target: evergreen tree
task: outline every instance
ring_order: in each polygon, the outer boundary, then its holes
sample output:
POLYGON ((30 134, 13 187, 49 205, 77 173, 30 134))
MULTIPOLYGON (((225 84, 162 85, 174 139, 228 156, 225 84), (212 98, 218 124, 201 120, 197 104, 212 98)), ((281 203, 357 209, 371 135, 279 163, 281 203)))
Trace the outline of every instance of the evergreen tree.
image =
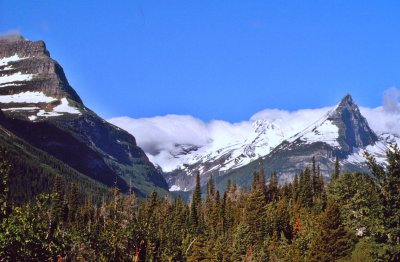
POLYGON ((68 211, 69 209, 68 216, 68 220, 71 222, 75 222, 79 204, 79 199, 77 185, 74 183, 73 183, 70 189, 68 196, 68 211))
POLYGON ((260 188, 257 188, 251 192, 248 198, 245 208, 245 225, 249 231, 248 235, 246 237, 248 243, 255 248, 261 248, 264 238, 266 234, 265 215, 265 207, 266 203, 264 195, 260 188))
POLYGON ((302 171, 300 174, 299 189, 299 202, 301 206, 306 207, 312 207, 313 201, 313 193, 311 177, 309 168, 306 168, 303 173, 302 171))
POLYGON ((385 230, 384 234, 378 240, 379 242, 388 244, 385 259, 389 261, 400 261, 400 151, 396 144, 393 148, 387 151, 387 164, 386 168, 376 162, 376 160, 367 153, 366 154, 367 162, 380 189, 380 195, 382 200, 383 210, 383 221, 385 230))
POLYGON ((253 173, 252 186, 252 190, 254 190, 258 187, 259 183, 259 173, 255 171, 253 173))
POLYGON ((270 179, 268 187, 267 196, 267 201, 271 201, 275 202, 278 201, 279 197, 278 181, 276 172, 272 172, 270 176, 270 179))
POLYGON ((298 200, 299 193, 300 189, 299 182, 299 178, 297 174, 294 177, 292 189, 293 193, 292 193, 294 201, 297 202, 298 200))
POLYGON ((52 219, 55 226, 61 221, 62 221, 63 215, 63 211, 64 205, 63 200, 64 202, 64 197, 62 185, 62 181, 60 176, 56 176, 55 179, 53 187, 52 198, 52 219))
POLYGON ((319 197, 321 193, 321 189, 319 173, 319 164, 317 168, 315 157, 313 157, 312 160, 312 172, 311 176, 312 188, 312 192, 314 197, 319 197))
POLYGON ((209 253, 207 249, 206 240, 202 237, 197 237, 191 244, 187 252, 187 261, 190 262, 208 261, 212 261, 212 258, 209 253))
POLYGON ((192 198, 192 203, 197 206, 201 204, 201 191, 200 178, 200 174, 201 173, 197 172, 196 177, 196 182, 195 187, 192 198))
POLYGON ((11 206, 9 200, 10 193, 9 188, 9 174, 11 169, 10 165, 6 159, 6 153, 4 149, 0 149, 0 221, 4 218, 9 214, 11 210, 11 206))
POLYGON ((339 179, 340 173, 340 165, 338 157, 337 156, 335 160, 334 171, 331 178, 332 181, 337 179, 338 177, 339 179))
POLYGON ((335 203, 331 201, 329 202, 326 210, 322 215, 319 229, 314 240, 311 245, 310 254, 310 261, 316 261, 321 262, 328 261, 326 262, 335 261, 350 255, 352 249, 354 244, 353 237, 349 231, 344 226, 341 219, 339 206, 335 203))
POLYGON ((197 173, 196 178, 196 183, 192 198, 190 214, 191 225, 192 229, 191 229, 194 234, 198 234, 200 232, 200 228, 201 208, 201 194, 200 179, 200 175, 201 174, 197 173))
POLYGON ((258 174, 258 186, 260 190, 263 194, 266 199, 267 197, 267 188, 266 184, 265 175, 264 167, 261 167, 261 168, 258 174))

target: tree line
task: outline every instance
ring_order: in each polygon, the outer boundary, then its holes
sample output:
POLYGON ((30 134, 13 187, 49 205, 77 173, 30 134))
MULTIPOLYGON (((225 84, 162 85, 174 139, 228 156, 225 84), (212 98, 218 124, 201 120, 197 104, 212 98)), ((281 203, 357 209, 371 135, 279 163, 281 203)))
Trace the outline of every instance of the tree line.
POLYGON ((243 188, 230 181, 224 192, 219 192, 212 177, 207 181, 204 195, 201 190, 201 176, 197 174, 195 187, 190 203, 186 203, 179 197, 172 199, 167 196, 159 196, 154 192, 146 199, 140 200, 134 194, 122 195, 117 187, 111 189, 111 197, 104 197, 98 205, 89 194, 86 198, 79 197, 80 193, 76 184, 66 188, 60 176, 55 177, 52 193, 39 195, 27 203, 18 205, 10 203, 9 176, 12 167, 4 157, 0 158, 0 261, 400 261, 400 151, 395 147, 387 152, 387 165, 382 165, 366 153, 366 159, 371 170, 370 174, 340 172, 339 162, 336 158, 335 169, 328 184, 326 183, 314 158, 311 166, 303 170, 289 183, 279 183, 277 173, 270 174, 267 181, 263 168, 253 174, 253 181, 250 189, 243 188))

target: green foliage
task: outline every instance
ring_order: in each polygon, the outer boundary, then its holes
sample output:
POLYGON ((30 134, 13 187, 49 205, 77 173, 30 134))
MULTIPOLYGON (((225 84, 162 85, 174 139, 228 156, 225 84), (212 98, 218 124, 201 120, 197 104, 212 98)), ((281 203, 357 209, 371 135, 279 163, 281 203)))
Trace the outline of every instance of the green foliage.
MULTIPOLYGON (((196 184, 191 203, 185 203, 179 198, 172 199, 154 192, 147 198, 139 201, 134 194, 124 195, 115 187, 98 202, 91 194, 81 197, 79 184, 69 184, 64 177, 54 177, 51 193, 39 196, 27 204, 14 204, 12 210, 0 220, 0 260, 33 261, 55 261, 59 256, 68 261, 398 261, 399 247, 398 239, 399 229, 399 153, 397 148, 388 153, 388 166, 380 166, 374 159, 369 158, 373 176, 360 173, 344 173, 325 186, 321 173, 315 160, 312 166, 302 171, 292 183, 278 184, 278 174, 272 173, 267 184, 263 169, 254 173, 253 187, 249 190, 243 189, 230 180, 223 195, 218 191, 212 177, 206 184, 205 198, 203 200, 200 189, 200 175, 196 177, 196 184), (363 232, 356 237, 356 232, 363 232)), ((5 192, 7 183, 2 183, 2 199, 7 199, 5 192)), ((3 168, 2 179, 7 181, 8 168, 3 168)), ((5 161, 3 167, 9 167, 5 161)))
POLYGON ((319 229, 315 238, 311 245, 310 252, 310 261, 335 261, 341 258, 349 256, 352 250, 354 243, 354 238, 350 232, 346 229, 342 222, 340 215, 340 211, 339 206, 335 203, 329 201, 327 208, 324 213, 322 213, 320 222, 319 229))
POLYGON ((378 236, 382 234, 383 225, 382 222, 382 209, 381 200, 379 194, 379 188, 368 174, 358 173, 345 173, 330 184, 329 191, 331 198, 340 205, 341 211, 341 216, 345 225, 352 229, 353 232, 361 236, 378 236))
POLYGON ((65 256, 66 252, 69 248, 68 243, 67 236, 59 231, 54 232, 49 228, 50 220, 47 211, 50 201, 50 197, 46 196, 40 196, 33 204, 29 204, 23 207, 18 207, 14 208, 10 216, 3 220, 0 224, 0 253, 0 257, 12 261, 24 261, 28 260, 41 261, 48 261, 56 259, 58 255, 65 256))
POLYGON ((387 165, 385 166, 378 164, 376 160, 367 153, 365 154, 374 179, 379 190, 379 194, 382 202, 381 204, 383 211, 383 215, 382 219, 383 225, 383 231, 381 235, 377 237, 377 242, 383 244, 385 252, 382 258, 388 261, 400 261, 400 151, 397 145, 387 151, 387 165))
POLYGON ((11 207, 10 202, 9 175, 11 168, 10 164, 9 163, 6 159, 6 152, 5 150, 0 148, 0 221, 4 218, 8 216, 11 207))

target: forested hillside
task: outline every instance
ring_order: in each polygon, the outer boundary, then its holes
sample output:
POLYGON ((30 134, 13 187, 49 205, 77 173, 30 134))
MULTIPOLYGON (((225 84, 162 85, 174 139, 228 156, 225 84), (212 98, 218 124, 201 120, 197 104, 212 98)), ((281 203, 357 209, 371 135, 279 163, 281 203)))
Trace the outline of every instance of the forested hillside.
POLYGON ((396 146, 387 152, 387 166, 378 165, 373 157, 367 156, 371 174, 355 173, 341 173, 337 161, 329 183, 325 184, 316 161, 296 176, 292 183, 279 185, 274 173, 268 182, 262 168, 253 174, 252 189, 241 188, 231 181, 224 192, 217 191, 212 177, 207 183, 206 194, 201 194, 199 174, 191 201, 188 205, 179 198, 173 199, 153 193, 148 199, 139 201, 134 194, 122 195, 117 187, 113 188, 111 199, 104 198, 100 205, 96 205, 91 197, 79 199, 76 185, 66 188, 59 176, 55 180, 51 194, 41 195, 30 203, 18 206, 9 201, 9 173, 14 168, 3 157, 0 167, 1 174, 0 201, 1 212, 0 225, 0 257, 6 261, 47 261, 51 260, 66 261, 354 261, 400 261, 400 151, 396 146))

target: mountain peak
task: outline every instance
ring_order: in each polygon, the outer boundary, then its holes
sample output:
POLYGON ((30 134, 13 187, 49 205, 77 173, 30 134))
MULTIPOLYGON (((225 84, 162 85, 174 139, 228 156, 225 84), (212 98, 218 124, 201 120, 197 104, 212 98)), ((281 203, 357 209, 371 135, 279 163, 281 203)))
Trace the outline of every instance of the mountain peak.
POLYGON ((354 104, 354 102, 351 95, 350 94, 346 94, 342 99, 340 103, 339 102, 339 106, 341 104, 354 104))
POLYGON ((4 36, 0 38, 0 107, 9 114, 24 119, 34 120, 60 116, 66 114, 79 116, 84 106, 80 98, 74 89, 70 86, 62 68, 56 61, 51 58, 44 42, 40 41, 33 42, 20 36, 4 36))
POLYGON ((354 148, 361 148, 374 143, 379 139, 369 126, 368 122, 362 115, 357 105, 352 98, 348 93, 341 101, 335 109, 334 111, 329 114, 328 120, 332 121, 339 129, 339 143, 344 147, 345 151, 350 151, 354 148))
POLYGON ((4 36, 0 36, 0 57, 10 57, 16 54, 20 57, 44 57, 49 58, 50 54, 46 47, 45 42, 40 40, 34 42, 27 39, 20 35, 6 35, 4 36))

